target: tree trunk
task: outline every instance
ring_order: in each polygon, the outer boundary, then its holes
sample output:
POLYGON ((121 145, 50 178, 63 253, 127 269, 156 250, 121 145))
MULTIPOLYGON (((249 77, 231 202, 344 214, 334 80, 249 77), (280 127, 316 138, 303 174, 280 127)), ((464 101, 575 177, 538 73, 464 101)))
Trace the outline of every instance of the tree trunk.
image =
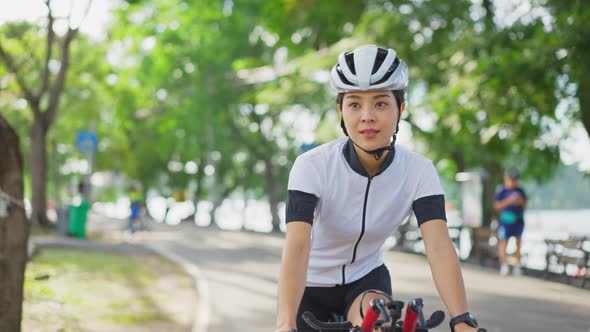
POLYGON ((485 21, 486 31, 491 32, 495 30, 494 16, 495 14, 495 8, 492 0, 483 0, 482 4, 485 12, 485 21))
MULTIPOLYGON (((69 64, 71 43, 77 34, 79 29, 68 26, 68 30, 58 44, 61 52, 59 59, 60 66, 53 80, 51 80, 50 62, 57 59, 52 58, 55 36, 54 24, 55 20, 50 3, 52 1, 46 1, 47 11, 47 29, 46 50, 42 68, 38 74, 41 84, 40 88, 36 93, 27 83, 20 70, 19 62, 2 47, 0 42, 0 58, 6 66, 9 72, 15 76, 18 85, 27 101, 31 106, 34 116, 30 131, 32 150, 31 166, 32 174, 32 213, 31 218, 32 222, 44 226, 49 226, 46 211, 46 203, 47 155, 46 146, 47 132, 55 116, 64 87, 69 64), (42 100, 47 100, 46 110, 42 113, 40 105, 42 100)), ((88 14, 92 1, 88 1, 83 17, 88 14)), ((67 16, 69 24, 71 17, 67 16)))
POLYGON ((32 223, 47 227, 49 226, 49 222, 47 218, 46 207, 46 190, 47 168, 47 152, 46 147, 47 131, 47 127, 45 123, 45 116, 40 112, 34 112, 35 115, 33 123, 30 129, 30 133, 32 149, 31 161, 32 183, 32 208, 31 219, 32 223))
POLYGON ((275 174, 271 159, 265 159, 265 172, 267 188, 267 192, 272 220, 272 232, 280 232, 280 219, 278 213, 278 198, 276 189, 277 185, 276 175, 275 174))
POLYGON ((0 114, 0 164, 0 190, 11 197, 6 216, 0 215, 0 331, 7 332, 16 332, 20 330, 22 315, 23 289, 24 275, 27 257, 27 243, 29 228, 23 205, 23 168, 18 136, 0 114))
POLYGON ((484 192, 483 203, 483 228, 490 228, 491 222, 494 216, 495 212, 493 206, 493 202, 495 193, 495 189, 497 185, 503 181, 503 169, 500 163, 496 162, 495 163, 487 164, 485 168, 488 172, 483 180, 483 188, 484 192))
POLYGON ((200 201, 203 194, 203 182, 204 168, 199 159, 199 164, 198 162, 199 167, 197 171, 196 178, 196 186, 197 186, 195 190, 193 199, 194 209, 194 218, 193 218, 195 222, 197 221, 198 211, 198 206, 200 201))
POLYGON ((581 121, 586 131, 589 138, 590 138, 590 89, 590 80, 587 76, 579 75, 577 95, 578 97, 581 116, 581 121))
POLYGON ((55 203, 56 209, 62 205, 61 194, 61 178, 60 171, 59 155, 57 151, 57 142, 54 140, 51 145, 52 145, 51 152, 52 150, 51 157, 51 175, 49 176, 53 178, 53 194, 49 197, 53 197, 55 203))
POLYGON ((210 211, 210 223, 208 227, 218 227, 216 217, 215 217, 217 209, 221 204, 223 200, 223 199, 216 195, 212 197, 212 207, 210 211))

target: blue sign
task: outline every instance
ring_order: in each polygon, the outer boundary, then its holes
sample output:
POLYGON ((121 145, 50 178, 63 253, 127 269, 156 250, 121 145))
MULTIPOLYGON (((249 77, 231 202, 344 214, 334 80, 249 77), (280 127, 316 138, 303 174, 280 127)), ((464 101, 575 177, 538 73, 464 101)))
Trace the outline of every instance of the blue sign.
POLYGON ((91 153, 97 150, 97 137, 95 132, 91 131, 82 131, 77 134, 76 142, 76 146, 79 151, 83 153, 91 153))
POLYGON ((318 146, 316 145, 318 144, 312 143, 308 144, 302 144, 300 148, 301 152, 306 152, 318 146))

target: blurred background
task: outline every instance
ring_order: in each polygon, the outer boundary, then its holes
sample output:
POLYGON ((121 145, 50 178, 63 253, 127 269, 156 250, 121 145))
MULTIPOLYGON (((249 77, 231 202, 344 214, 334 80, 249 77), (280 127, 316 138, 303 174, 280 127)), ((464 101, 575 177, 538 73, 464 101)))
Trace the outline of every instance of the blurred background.
MULTIPOLYGON (((182 223, 266 232, 282 231, 288 174, 296 155, 342 135, 333 94, 328 87, 329 70, 340 52, 368 42, 395 49, 410 67, 408 107, 401 124, 397 143, 432 159, 444 183, 450 226, 456 226, 463 259, 470 255, 473 235, 463 229, 494 229, 495 217, 490 205, 505 168, 517 168, 529 197, 524 239, 525 266, 544 269, 543 238, 590 234, 590 48, 590 6, 584 1, 530 0, 390 1, 379 0, 349 1, 288 0, 272 1, 129 0, 59 1, 22 0, 17 3, 2 0, 0 7, 0 114, 17 131, 24 159, 25 202, 32 225, 50 226, 58 223, 60 208, 90 202, 92 210, 116 219, 128 219, 133 196, 142 198, 148 215, 157 222, 172 225, 182 223)), ((419 238, 408 225, 391 243, 419 238)))
MULTIPOLYGON (((450 234, 462 259, 496 263, 497 218, 492 208, 494 194, 506 168, 518 169, 528 198, 522 253, 527 275, 544 270, 571 276, 589 276, 590 228, 590 27, 590 3, 580 0, 458 0, 454 1, 388 0, 267 0, 0 0, 0 134, 11 126, 17 134, 23 158, 24 205, 33 238, 54 233, 84 238, 88 210, 95 226, 116 221, 115 231, 127 232, 122 242, 165 245, 202 267, 215 295, 227 294, 254 311, 248 325, 270 329, 274 318, 276 278, 284 219, 288 173, 297 155, 343 135, 333 93, 328 86, 329 71, 340 52, 368 43, 394 48, 410 68, 407 106, 396 143, 432 159, 443 183, 450 234), (176 231, 136 237, 132 234, 144 227, 176 231), (238 288, 218 281, 225 276, 237 280, 238 288), (221 258, 226 271, 222 273, 214 263, 221 258), (562 257, 582 263, 562 264, 562 257), (238 231, 228 235, 217 229, 238 231)), ((8 215, 0 257, 10 257, 11 280, 0 283, 0 307, 11 309, 0 330, 20 331, 20 291, 25 277, 25 330, 76 330, 119 331, 101 321, 105 317, 123 324, 144 320, 157 323, 153 330, 186 331, 193 317, 192 282, 172 267, 137 256, 136 248, 121 248, 137 262, 106 256, 104 244, 74 242, 78 246, 99 248, 99 256, 76 252, 48 251, 25 265, 24 244, 32 240, 11 206, 20 206, 20 165, 12 154, 0 155, 0 220, 8 215), (110 290, 112 306, 101 302, 106 288, 110 290), (144 301, 140 295, 149 289, 154 300, 144 301), (169 305, 169 316, 161 317, 164 305, 169 305), (175 324, 156 325, 165 319, 175 324), (120 291, 121 284, 134 290, 120 291), (176 274, 180 279, 162 280, 176 274), (12 166, 16 173, 3 173, 12 166)), ((412 216, 386 243, 389 248, 418 253, 425 251, 412 216)), ((534 306, 546 300, 502 306, 507 297, 474 305, 480 313, 499 305, 484 321, 502 326, 497 317, 512 317, 514 310, 547 311, 534 306)), ((214 319, 238 324, 242 320, 214 311, 210 322, 216 330, 232 330, 214 319)), ((492 279, 476 283, 525 292, 533 282, 506 287, 506 281, 492 279)), ((534 321, 552 331, 548 320, 565 315, 558 314, 534 321)), ((0 140, 0 149, 16 145, 16 137, 0 140)), ((53 237, 61 244, 72 245, 67 237, 53 237)), ((523 295, 549 293, 546 288, 523 295)), ((515 243, 509 241, 508 250, 514 252, 515 243)), ((208 316, 199 316, 204 327, 208 316)), ((585 310, 579 320, 587 323, 585 310)))

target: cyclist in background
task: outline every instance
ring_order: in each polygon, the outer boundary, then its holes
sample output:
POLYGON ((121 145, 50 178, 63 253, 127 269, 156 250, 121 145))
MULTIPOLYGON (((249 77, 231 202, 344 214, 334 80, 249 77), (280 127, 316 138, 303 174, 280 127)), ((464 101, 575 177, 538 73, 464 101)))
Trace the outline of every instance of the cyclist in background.
POLYGON ((406 105, 404 96, 408 83, 408 68, 393 49, 386 49, 371 45, 365 45, 341 54, 331 72, 331 85, 338 93, 336 101, 341 117, 341 127, 348 138, 334 140, 302 154, 296 160, 289 175, 287 212, 286 216, 287 228, 279 282, 277 331, 312 330, 301 318, 303 311, 311 311, 320 320, 329 321, 333 312, 342 314, 355 325, 359 325, 371 299, 382 298, 387 301, 383 293, 391 294, 391 282, 389 272, 383 261, 381 247, 413 209, 425 244, 427 257, 438 292, 451 315, 451 331, 476 331, 477 323, 468 309, 462 274, 456 253, 448 234, 444 205, 444 195, 435 167, 430 160, 395 144, 399 121, 406 105))
POLYGON ((494 207, 498 214, 499 225, 498 228, 498 237, 499 241, 498 248, 498 254, 500 265, 500 274, 504 276, 509 274, 509 266, 507 262, 507 255, 506 250, 508 241, 510 237, 515 237, 516 241, 515 259, 516 261, 512 273, 517 276, 522 274, 520 248, 521 250, 521 238, 524 228, 524 210, 526 206, 527 200, 525 192, 518 184, 519 178, 519 174, 517 170, 512 169, 505 172, 504 177, 504 184, 497 187, 494 202, 494 207))
POLYGON ((128 224, 128 228, 131 233, 133 233, 138 230, 141 230, 143 227, 141 220, 141 210, 143 205, 143 201, 142 194, 138 188, 132 185, 129 192, 130 208, 130 214, 128 224))

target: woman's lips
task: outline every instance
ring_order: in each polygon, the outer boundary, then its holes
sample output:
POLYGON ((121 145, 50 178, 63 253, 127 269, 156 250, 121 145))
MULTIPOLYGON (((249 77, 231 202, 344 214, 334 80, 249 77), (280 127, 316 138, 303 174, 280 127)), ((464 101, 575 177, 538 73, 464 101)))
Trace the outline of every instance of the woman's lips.
POLYGON ((379 131, 377 130, 372 129, 369 129, 361 131, 362 136, 366 138, 375 138, 379 131))

